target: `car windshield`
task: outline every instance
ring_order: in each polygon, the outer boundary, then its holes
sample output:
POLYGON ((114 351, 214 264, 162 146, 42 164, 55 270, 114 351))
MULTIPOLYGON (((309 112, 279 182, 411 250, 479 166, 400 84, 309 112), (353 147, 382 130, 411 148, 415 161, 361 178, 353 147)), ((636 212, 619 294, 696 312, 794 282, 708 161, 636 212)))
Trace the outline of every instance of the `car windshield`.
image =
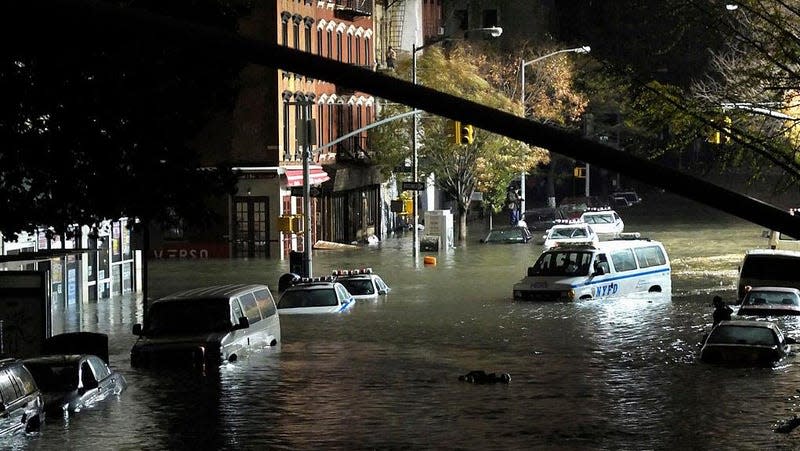
POLYGON ((292 308, 311 307, 336 306, 338 303, 335 291, 331 288, 329 289, 313 289, 289 290, 285 292, 278 303, 278 309, 292 308))
POLYGON ((588 276, 592 257, 592 252, 580 251, 573 250, 569 251, 560 251, 546 252, 541 255, 531 269, 530 275, 553 276, 588 276))
POLYGON ((555 228, 551 230, 550 237, 552 239, 557 239, 580 238, 584 238, 589 237, 586 228, 576 227, 572 227, 570 228, 555 228))
POLYGON ((484 241, 488 243, 499 243, 520 242, 524 242, 525 238, 522 229, 518 228, 514 229, 498 229, 490 231, 484 241))
POLYGON ((40 390, 44 392, 55 392, 76 390, 78 387, 78 367, 77 362, 58 363, 30 362, 26 362, 26 366, 33 376, 40 390))
POLYGON ((555 210, 548 209, 546 210, 532 210, 525 213, 526 220, 533 222, 538 222, 553 221, 556 219, 555 210))
POLYGON ((154 336, 198 334, 213 332, 223 332, 231 329, 230 307, 228 298, 220 298, 218 299, 196 299, 172 300, 165 302, 156 302, 151 307, 148 315, 147 336, 154 336))
POLYGON ((772 346, 777 344, 776 336, 770 328, 762 327, 741 326, 729 325, 721 325, 714 329, 708 339, 708 343, 715 344, 742 344, 772 346))
POLYGON ((753 291, 748 293, 742 303, 742 305, 749 306, 760 306, 777 305, 800 306, 800 301, 795 293, 789 292, 767 291, 753 291))
POLYGON ((356 295, 368 295, 375 294, 374 286, 371 280, 367 279, 340 279, 339 281, 351 294, 356 295))
POLYGON ((595 214, 591 215, 584 215, 584 222, 591 224, 612 224, 614 221, 613 215, 609 214, 595 214))

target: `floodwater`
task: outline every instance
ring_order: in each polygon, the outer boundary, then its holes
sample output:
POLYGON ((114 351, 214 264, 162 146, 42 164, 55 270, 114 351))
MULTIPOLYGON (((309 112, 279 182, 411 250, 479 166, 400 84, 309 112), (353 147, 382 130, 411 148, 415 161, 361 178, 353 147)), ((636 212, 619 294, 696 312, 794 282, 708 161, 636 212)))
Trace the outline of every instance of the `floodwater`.
MULTIPOLYGON (((665 242, 673 264, 673 296, 657 294, 605 302, 537 303, 513 301, 510 290, 541 250, 535 245, 479 245, 481 224, 472 224, 469 243, 437 255, 437 266, 426 266, 411 257, 411 233, 353 251, 318 251, 313 254, 314 275, 328 275, 332 269, 370 266, 392 286, 391 294, 376 301, 359 302, 348 314, 282 316, 283 342, 222 368, 219 375, 204 377, 176 372, 138 370, 130 368, 131 324, 141 320, 141 301, 129 296, 82 306, 80 311, 58 311, 54 332, 80 330, 109 333, 111 363, 126 376, 130 388, 119 396, 67 418, 48 418, 40 434, 7 441, 6 446, 23 449, 558 449, 782 449, 800 448, 800 433, 773 433, 774 426, 798 412, 800 369, 792 356, 777 368, 725 368, 698 362, 698 343, 711 322, 711 299, 715 293, 732 302, 738 264, 745 250, 766 245, 759 226, 722 215, 696 214, 666 223, 659 216, 621 213, 627 229, 665 242), (509 385, 471 385, 457 378, 472 370, 511 373, 509 385)), ((150 267, 150 295, 154 298, 185 287, 230 282, 268 283, 275 293, 278 277, 287 271, 287 261, 154 261, 150 267)), ((799 326, 791 319, 780 322, 791 335, 799 326)))

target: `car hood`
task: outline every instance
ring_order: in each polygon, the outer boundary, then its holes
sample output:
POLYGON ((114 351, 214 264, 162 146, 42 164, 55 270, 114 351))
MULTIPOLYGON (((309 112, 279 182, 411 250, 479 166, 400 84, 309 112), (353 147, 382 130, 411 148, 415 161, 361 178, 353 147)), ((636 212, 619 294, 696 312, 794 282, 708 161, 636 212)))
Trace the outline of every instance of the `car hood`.
POLYGON ((168 335, 152 337, 153 336, 142 336, 133 346, 154 345, 171 345, 175 346, 192 345, 211 343, 219 343, 228 332, 214 332, 210 333, 203 333, 188 335, 168 335))

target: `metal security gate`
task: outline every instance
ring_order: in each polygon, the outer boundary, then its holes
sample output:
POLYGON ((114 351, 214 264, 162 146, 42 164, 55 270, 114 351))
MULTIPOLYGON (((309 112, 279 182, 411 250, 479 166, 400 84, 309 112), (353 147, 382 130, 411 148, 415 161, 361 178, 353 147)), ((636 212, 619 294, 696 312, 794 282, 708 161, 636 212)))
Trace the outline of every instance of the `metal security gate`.
POLYGON ((330 219, 330 223, 325 225, 324 229, 329 235, 326 239, 342 243, 349 243, 365 239, 368 232, 373 233, 381 239, 381 226, 380 189, 379 184, 367 187, 332 193, 330 197, 330 203, 326 202, 324 207, 329 209, 322 217, 330 219))
POLYGON ((268 223, 268 197, 234 197, 233 226, 233 257, 270 257, 268 238, 269 234, 268 223))

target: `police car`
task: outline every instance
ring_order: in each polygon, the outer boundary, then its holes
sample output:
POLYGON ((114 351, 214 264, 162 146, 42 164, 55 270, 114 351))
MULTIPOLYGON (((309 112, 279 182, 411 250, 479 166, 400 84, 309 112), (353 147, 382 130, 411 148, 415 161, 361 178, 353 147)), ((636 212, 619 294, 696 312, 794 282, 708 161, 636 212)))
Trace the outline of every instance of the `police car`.
POLYGON ((331 277, 318 277, 314 278, 301 278, 283 292, 277 304, 277 308, 280 315, 289 314, 340 313, 348 311, 355 302, 353 295, 340 283, 336 281, 331 277))
POLYGON ((545 251, 559 245, 578 244, 589 244, 593 245, 599 243, 599 238, 591 226, 578 220, 573 220, 569 221, 560 221, 555 225, 549 229, 543 237, 543 247, 545 251))
POLYGON ((591 226, 596 233, 602 236, 616 236, 624 231, 624 223, 617 212, 609 208, 589 208, 581 214, 580 219, 591 226))
POLYGON ((390 290, 390 288, 379 275, 373 273, 372 268, 360 268, 362 269, 339 270, 334 270, 332 274, 335 280, 343 285, 352 294, 355 299, 376 299, 381 295, 386 295, 390 290))
POLYGON ((602 241, 593 245, 561 245, 543 252, 521 280, 513 286, 514 299, 522 299, 546 301, 567 301, 597 299, 601 300, 641 293, 671 293, 671 266, 666 250, 661 242, 639 237, 639 233, 631 233, 609 241, 602 241))

